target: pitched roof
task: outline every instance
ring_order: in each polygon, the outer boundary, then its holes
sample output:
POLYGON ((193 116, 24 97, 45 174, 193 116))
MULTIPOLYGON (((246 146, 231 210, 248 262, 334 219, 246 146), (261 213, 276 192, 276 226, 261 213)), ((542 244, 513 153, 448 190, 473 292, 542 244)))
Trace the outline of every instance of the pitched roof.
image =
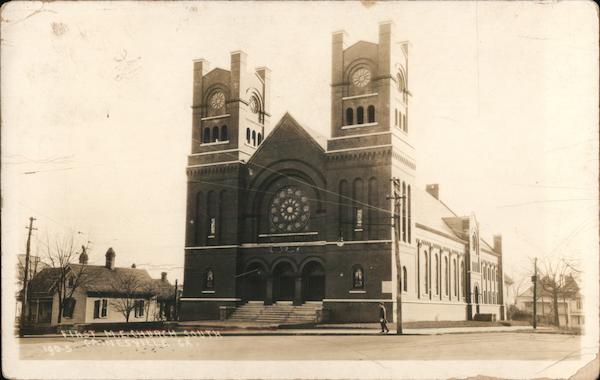
POLYGON ((171 285, 168 280, 157 279, 153 279, 154 290, 156 294, 158 300, 165 300, 172 299, 175 295, 175 286, 171 285))
MULTIPOLYGON (((168 281, 164 281, 152 279, 145 269, 129 268, 123 268, 117 267, 112 270, 100 265, 90 265, 70 264, 70 270, 77 275, 81 274, 84 276, 81 284, 81 288, 88 292, 112 294, 117 294, 133 293, 141 295, 149 295, 155 287, 159 296, 166 292, 167 287, 172 287, 168 281), (119 284, 123 282, 125 278, 129 278, 138 285, 132 289, 119 289, 119 284), (157 281, 161 282, 161 286, 157 287, 157 281)), ((53 295, 55 286, 61 275, 61 268, 46 268, 33 278, 30 284, 30 293, 31 297, 47 297, 53 295)))
POLYGON ((415 222, 440 232, 444 233, 453 237, 460 238, 448 224, 444 220, 444 218, 455 218, 456 214, 442 202, 434 197, 426 191, 419 188, 412 189, 414 197, 414 204, 418 204, 420 206, 414 208, 414 212, 415 222))

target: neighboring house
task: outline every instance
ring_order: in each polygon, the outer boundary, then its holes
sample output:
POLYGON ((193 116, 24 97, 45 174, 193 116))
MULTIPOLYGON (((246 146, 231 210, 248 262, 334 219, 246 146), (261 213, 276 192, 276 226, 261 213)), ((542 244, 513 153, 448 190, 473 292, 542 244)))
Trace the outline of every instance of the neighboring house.
MULTIPOLYGON (((16 271, 17 275, 16 288, 17 286, 16 299, 16 312, 15 316, 18 320, 21 314, 22 303, 22 299, 21 295, 23 287, 23 283, 25 275, 25 268, 26 254, 19 254, 17 258, 18 258, 16 271)), ((46 263, 42 262, 39 256, 31 256, 30 254, 29 271, 28 279, 29 281, 45 268, 49 266, 46 263)))
POLYGON ((76 286, 71 298, 64 302, 62 317, 59 323, 59 298, 57 290, 63 268, 46 268, 36 275, 30 283, 28 299, 29 299, 28 322, 40 326, 67 325, 85 323, 104 323, 125 322, 126 318, 122 310, 126 307, 131 310, 129 322, 137 322, 162 320, 161 306, 168 303, 168 294, 175 295, 175 289, 168 281, 164 272, 161 279, 152 279, 145 269, 137 269, 134 264, 131 268, 115 268, 115 253, 110 247, 106 254, 106 262, 104 266, 87 264, 87 256, 84 252, 79 259, 79 264, 70 264, 67 270, 67 286, 76 286), (78 281, 77 276, 84 276, 83 280, 78 281))
MULTIPOLYGON (((571 282, 570 288, 575 290, 564 296, 561 293, 558 298, 558 305, 559 325, 569 327, 582 327, 585 323, 584 316, 584 312, 582 308, 583 298, 579 291, 574 279, 568 276, 567 281, 571 282)), ((537 290, 538 294, 536 308, 537 320, 544 323, 553 323, 554 314, 552 294, 544 290, 538 285, 537 290)), ((533 285, 530 288, 520 294, 516 298, 516 305, 520 310, 533 314, 533 285)))

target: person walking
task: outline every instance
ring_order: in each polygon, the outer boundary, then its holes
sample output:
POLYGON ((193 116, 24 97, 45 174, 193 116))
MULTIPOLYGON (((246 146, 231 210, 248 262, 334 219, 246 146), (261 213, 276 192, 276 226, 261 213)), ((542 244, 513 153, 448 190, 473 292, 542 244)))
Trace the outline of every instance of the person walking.
POLYGON ((387 333, 390 331, 389 330, 386 324, 387 323, 386 314, 386 310, 383 302, 379 302, 379 315, 380 319, 379 319, 381 326, 381 332, 379 333, 387 333))

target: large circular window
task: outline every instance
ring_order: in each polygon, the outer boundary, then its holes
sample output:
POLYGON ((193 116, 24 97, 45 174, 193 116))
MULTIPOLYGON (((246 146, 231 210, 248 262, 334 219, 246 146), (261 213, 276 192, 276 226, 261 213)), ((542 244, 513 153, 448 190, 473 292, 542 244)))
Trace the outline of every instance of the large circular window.
POLYGON ((288 186, 278 190, 272 200, 270 208, 271 232, 298 232, 304 229, 308 222, 310 214, 309 200, 300 189, 292 186, 288 186))

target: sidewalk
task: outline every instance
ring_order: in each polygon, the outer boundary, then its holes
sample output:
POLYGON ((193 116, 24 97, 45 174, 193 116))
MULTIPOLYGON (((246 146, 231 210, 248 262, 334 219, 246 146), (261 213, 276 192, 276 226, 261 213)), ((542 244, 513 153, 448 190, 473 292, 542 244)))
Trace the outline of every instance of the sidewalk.
MULTIPOLYGON (((176 328, 170 329, 171 333, 164 335, 191 336, 197 336, 201 333, 210 336, 214 334, 222 336, 295 336, 300 335, 311 336, 344 335, 348 336, 381 335, 379 324, 362 323, 350 324, 324 324, 312 326, 287 326, 281 327, 276 324, 267 324, 221 321, 194 321, 190 322, 178 322, 176 328)), ((536 331, 530 326, 486 326, 482 327, 459 327, 437 328, 404 328, 403 335, 431 335, 454 334, 483 333, 519 332, 529 332, 548 333, 556 330, 550 327, 538 327, 536 331)), ((25 337, 45 338, 62 337, 62 334, 47 334, 43 335, 30 335, 25 337)), ((394 324, 389 324, 390 331, 387 335, 395 335, 394 324)), ((103 336, 104 332, 97 332, 97 336, 103 336)), ((123 329, 128 334, 129 330, 123 329)))

